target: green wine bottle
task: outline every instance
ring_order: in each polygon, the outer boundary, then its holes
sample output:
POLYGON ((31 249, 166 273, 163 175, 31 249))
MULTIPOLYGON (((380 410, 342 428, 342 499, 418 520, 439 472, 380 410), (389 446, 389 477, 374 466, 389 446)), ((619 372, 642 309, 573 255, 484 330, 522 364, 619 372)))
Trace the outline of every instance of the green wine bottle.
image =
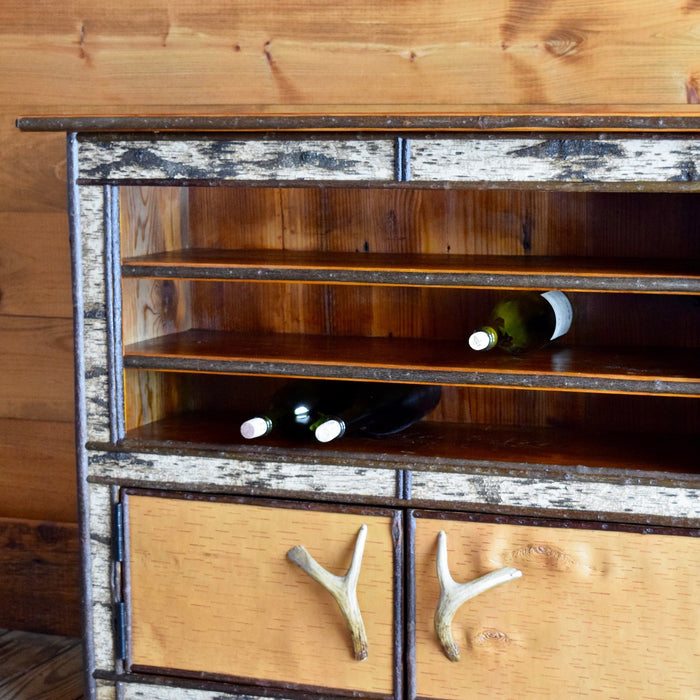
POLYGON ((290 381, 279 389, 273 396, 265 411, 246 420, 240 425, 240 434, 247 439, 253 439, 267 435, 274 430, 284 437, 295 440, 312 439, 311 425, 318 417, 321 406, 326 410, 342 410, 352 403, 356 395, 357 387, 355 382, 324 380, 301 380, 290 381))
POLYGON ((555 339, 563 335, 569 330, 573 316, 572 304, 563 292, 556 290, 545 292, 524 292, 503 298, 496 305, 491 313, 487 324, 473 331, 469 338, 469 344, 472 349, 482 351, 498 347, 512 354, 517 354, 540 348, 555 339))
POLYGON ((368 383, 359 388, 355 402, 345 410, 332 414, 321 415, 312 428, 318 442, 329 442, 343 435, 348 431, 376 437, 390 435, 405 429, 425 416, 437 406, 441 397, 441 387, 436 385, 423 385, 368 383))

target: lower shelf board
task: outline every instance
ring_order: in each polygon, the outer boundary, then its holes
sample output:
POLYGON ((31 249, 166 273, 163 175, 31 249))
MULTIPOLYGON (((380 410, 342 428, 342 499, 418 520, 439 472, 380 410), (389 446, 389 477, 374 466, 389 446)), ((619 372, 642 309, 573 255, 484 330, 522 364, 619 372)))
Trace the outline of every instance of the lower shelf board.
POLYGON ((174 416, 130 430, 122 444, 127 449, 165 449, 185 452, 203 450, 236 454, 273 453, 281 459, 340 461, 357 460, 416 470, 460 471, 476 468, 516 471, 527 471, 542 467, 550 471, 573 473, 600 469, 600 476, 656 477, 667 475, 671 480, 700 481, 700 468, 696 461, 700 440, 695 436, 676 436, 613 432, 607 433, 558 428, 536 428, 466 425, 433 421, 422 421, 395 435, 379 438, 348 435, 325 445, 314 441, 294 443, 269 436, 248 442, 239 435, 240 414, 197 412, 174 416))
POLYGON ((516 357, 501 352, 475 353, 464 342, 421 339, 244 333, 223 331, 190 330, 128 345, 125 349, 124 367, 141 369, 222 373, 285 375, 466 385, 499 386, 579 391, 691 396, 700 394, 697 350, 682 348, 604 348, 556 346, 516 357))

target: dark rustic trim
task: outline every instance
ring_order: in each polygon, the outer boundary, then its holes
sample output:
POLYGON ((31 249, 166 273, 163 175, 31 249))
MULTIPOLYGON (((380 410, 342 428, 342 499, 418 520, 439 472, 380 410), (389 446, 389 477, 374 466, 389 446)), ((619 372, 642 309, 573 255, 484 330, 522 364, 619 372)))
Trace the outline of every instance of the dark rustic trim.
POLYGON ((415 642, 416 598, 415 547, 415 520, 412 509, 407 509, 404 513, 404 523, 405 543, 407 554, 404 568, 406 584, 405 607, 405 626, 404 630, 405 660, 406 697, 412 700, 416 697, 417 690, 416 675, 416 646, 415 642))
POLYGON ((659 524, 647 524, 607 521, 583 520, 579 518, 568 518, 556 519, 547 516, 541 517, 510 514, 489 514, 466 512, 453 512, 441 510, 410 509, 410 516, 414 519, 424 519, 492 523, 502 525, 510 525, 582 530, 594 530, 685 537, 700 537, 700 529, 693 527, 666 526, 659 524))
POLYGON ((80 132, 167 131, 233 131, 386 130, 398 131, 427 130, 441 130, 490 131, 531 129, 554 130, 626 130, 681 131, 700 130, 700 117, 693 115, 666 116, 628 115, 558 115, 554 114, 532 115, 524 111, 520 114, 470 114, 403 115, 399 114, 373 115, 313 115, 169 116, 77 116, 55 117, 21 117, 16 120, 16 126, 23 131, 76 131, 80 132))
POLYGON ((114 443, 123 438, 125 431, 124 398, 122 352, 122 311, 121 288, 119 196, 118 188, 105 186, 104 191, 105 204, 104 217, 105 245, 105 285, 107 316, 107 367, 109 375, 109 422, 110 438, 114 443))

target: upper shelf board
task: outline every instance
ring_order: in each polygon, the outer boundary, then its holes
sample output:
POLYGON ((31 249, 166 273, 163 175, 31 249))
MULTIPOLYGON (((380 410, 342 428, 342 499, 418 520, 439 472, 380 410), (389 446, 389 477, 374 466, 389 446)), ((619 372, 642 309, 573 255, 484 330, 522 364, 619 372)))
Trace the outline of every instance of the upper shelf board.
POLYGON ((528 289, 556 288, 568 291, 609 291, 700 294, 700 271, 695 260, 596 259, 565 257, 426 254, 338 253, 313 251, 189 249, 124 259, 122 270, 123 277, 275 281, 316 283, 454 287, 473 288, 490 287, 528 289))

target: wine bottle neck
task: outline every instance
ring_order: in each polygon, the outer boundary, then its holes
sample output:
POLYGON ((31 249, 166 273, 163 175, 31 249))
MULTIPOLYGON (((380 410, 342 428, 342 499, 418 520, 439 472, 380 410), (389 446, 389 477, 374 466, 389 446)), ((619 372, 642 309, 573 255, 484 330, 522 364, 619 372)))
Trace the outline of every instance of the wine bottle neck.
POLYGON ((273 429, 273 422, 269 417, 263 416, 256 416, 243 422, 240 427, 240 432, 243 437, 247 439, 252 439, 266 435, 273 429))
POLYGON ((498 342, 498 335, 496 330, 491 327, 485 326, 474 331, 469 338, 469 345, 473 350, 480 351, 490 350, 496 346, 498 342))

